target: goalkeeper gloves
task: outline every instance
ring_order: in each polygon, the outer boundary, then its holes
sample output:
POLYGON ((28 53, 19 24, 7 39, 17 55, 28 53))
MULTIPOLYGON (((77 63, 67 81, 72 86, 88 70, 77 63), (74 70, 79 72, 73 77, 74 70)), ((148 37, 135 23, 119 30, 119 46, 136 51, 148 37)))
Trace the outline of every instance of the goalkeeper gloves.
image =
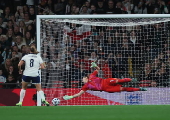
POLYGON ((70 96, 67 95, 63 96, 64 101, 65 100, 68 100, 73 98, 73 96, 70 96))
POLYGON ((94 62, 91 63, 91 69, 93 67, 97 67, 97 64, 94 62))

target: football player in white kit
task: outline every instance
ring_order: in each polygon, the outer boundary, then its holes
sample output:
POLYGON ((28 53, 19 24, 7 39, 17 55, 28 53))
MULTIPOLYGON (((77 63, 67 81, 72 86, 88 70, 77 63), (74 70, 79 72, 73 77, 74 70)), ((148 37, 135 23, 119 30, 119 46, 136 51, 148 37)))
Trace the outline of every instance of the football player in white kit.
POLYGON ((20 72, 21 70, 22 72, 21 67, 25 62, 25 70, 23 71, 22 82, 22 88, 20 92, 20 98, 19 103, 16 104, 16 106, 22 106, 22 104, 25 94, 27 86, 30 82, 32 79, 32 84, 35 84, 36 88, 40 95, 42 100, 43 101, 41 102, 47 106, 49 106, 49 104, 45 99, 44 93, 41 88, 41 83, 39 73, 38 74, 39 69, 44 69, 45 67, 45 66, 42 59, 39 55, 36 54, 40 53, 36 50, 35 46, 31 46, 30 49, 30 54, 23 56, 20 61, 18 65, 20 72))

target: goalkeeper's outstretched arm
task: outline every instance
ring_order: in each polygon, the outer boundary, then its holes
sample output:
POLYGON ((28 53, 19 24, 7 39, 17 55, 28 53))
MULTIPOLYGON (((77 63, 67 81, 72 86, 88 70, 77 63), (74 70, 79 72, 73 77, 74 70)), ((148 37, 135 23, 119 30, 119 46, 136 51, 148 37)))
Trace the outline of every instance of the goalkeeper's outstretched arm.
POLYGON ((73 98, 81 96, 84 92, 85 94, 85 91, 81 90, 80 92, 71 96, 66 95, 64 96, 63 97, 64 100, 68 100, 73 98))
POLYGON ((85 93, 86 92, 82 90, 78 93, 73 95, 73 98, 81 96, 84 92, 85 93))
MULTIPOLYGON (((84 92, 85 93, 84 89, 83 91, 82 89, 80 92, 71 96, 66 95, 64 96, 63 97, 64 100, 68 100, 73 98, 81 96, 84 92)), ((92 74, 97 74, 98 73, 98 69, 99 71, 100 69, 95 62, 92 62, 91 64, 91 68, 95 68, 97 72, 93 72, 92 74)), ((83 77, 83 82, 86 83, 88 82, 88 77, 83 77)))
POLYGON ((97 70, 101 70, 100 69, 98 66, 94 68, 97 70))

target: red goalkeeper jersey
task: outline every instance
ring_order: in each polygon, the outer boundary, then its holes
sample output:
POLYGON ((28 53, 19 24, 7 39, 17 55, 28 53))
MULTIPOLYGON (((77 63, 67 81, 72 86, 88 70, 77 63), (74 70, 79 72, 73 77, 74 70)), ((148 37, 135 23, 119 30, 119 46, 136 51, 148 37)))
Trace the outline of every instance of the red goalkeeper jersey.
POLYGON ((98 91, 102 91, 102 85, 103 79, 98 77, 96 77, 96 76, 98 72, 96 70, 91 74, 90 75, 88 81, 82 88, 83 91, 91 90, 98 91))

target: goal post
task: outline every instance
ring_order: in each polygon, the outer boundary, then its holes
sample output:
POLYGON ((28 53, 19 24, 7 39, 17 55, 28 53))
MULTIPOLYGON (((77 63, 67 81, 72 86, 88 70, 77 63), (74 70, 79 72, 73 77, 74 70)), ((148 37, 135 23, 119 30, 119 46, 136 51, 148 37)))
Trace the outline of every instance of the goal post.
POLYGON ((170 70, 170 48, 169 44, 170 38, 170 14, 122 14, 120 15, 37 15, 36 23, 37 35, 37 49, 47 66, 47 69, 41 71, 42 86, 45 92, 47 99, 50 103, 53 98, 59 98, 61 101, 60 105, 132 105, 138 104, 142 105, 151 104, 170 104, 170 78, 169 74, 170 70), (109 93, 98 91, 88 91, 84 94, 81 97, 66 101, 62 99, 62 96, 67 95, 72 95, 80 91, 83 84, 81 81, 82 77, 88 74, 92 73, 93 69, 90 68, 90 63, 94 61, 101 67, 98 76, 104 78, 129 78, 136 79, 138 82, 130 82, 121 85, 125 87, 145 87, 149 90, 147 91, 109 93))

